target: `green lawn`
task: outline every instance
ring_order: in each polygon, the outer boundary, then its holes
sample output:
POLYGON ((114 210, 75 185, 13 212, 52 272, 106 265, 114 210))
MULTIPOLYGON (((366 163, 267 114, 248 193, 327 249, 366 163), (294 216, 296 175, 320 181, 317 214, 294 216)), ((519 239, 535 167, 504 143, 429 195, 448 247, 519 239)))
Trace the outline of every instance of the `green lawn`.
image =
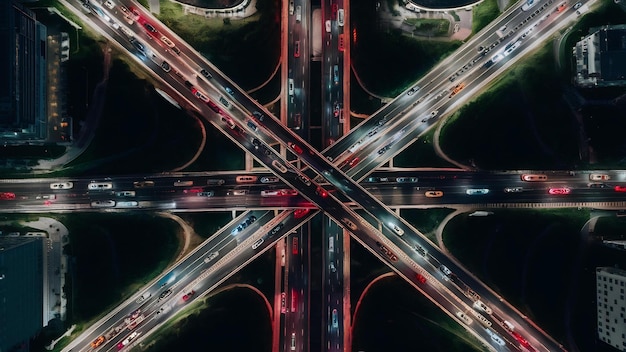
POLYGON ((416 18, 410 18, 405 20, 405 22, 415 27, 415 32, 421 35, 438 36, 443 36, 447 35, 450 27, 450 21, 446 19, 438 19, 416 18))
POLYGON ((280 26, 279 19, 276 15, 279 3, 272 0, 260 0, 256 1, 257 13, 250 17, 243 19, 230 18, 226 22, 223 17, 209 18, 192 14, 184 15, 180 4, 164 0, 160 0, 161 11, 158 17, 161 21, 214 64, 236 83, 245 89, 250 89, 256 87, 269 78, 275 68, 280 56, 280 26))
POLYGON ((497 5, 497 0, 485 0, 478 5, 473 7, 472 30, 473 34, 477 33, 486 26, 499 16, 500 12, 497 5))
POLYGON ((431 241, 436 244, 437 243, 435 231, 445 217, 454 211, 453 209, 445 208, 430 208, 426 209, 401 209, 401 217, 407 221, 426 236, 431 241))
POLYGON ((574 264, 580 239, 579 231, 589 218, 589 209, 545 209, 543 210, 493 210, 494 214, 486 217, 469 217, 467 213, 456 217, 450 221, 444 230, 444 241, 447 248, 464 266, 510 302, 558 339, 562 339, 564 335, 563 324, 563 316, 565 309, 563 298, 569 290, 569 275, 574 264))
POLYGON ((548 43, 499 77, 486 91, 460 109, 447 121, 441 132, 440 141, 443 151, 452 158, 466 164, 473 164, 482 169, 513 169, 520 168, 543 169, 564 169, 573 168, 579 163, 578 136, 575 123, 561 93, 562 79, 555 66, 552 44, 548 43), (541 77, 541 79, 526 80, 527 77, 541 77))
POLYGON ((433 138, 436 127, 433 127, 416 141, 411 144, 394 158, 394 166, 399 167, 456 167, 450 164, 436 154, 433 145, 433 138))

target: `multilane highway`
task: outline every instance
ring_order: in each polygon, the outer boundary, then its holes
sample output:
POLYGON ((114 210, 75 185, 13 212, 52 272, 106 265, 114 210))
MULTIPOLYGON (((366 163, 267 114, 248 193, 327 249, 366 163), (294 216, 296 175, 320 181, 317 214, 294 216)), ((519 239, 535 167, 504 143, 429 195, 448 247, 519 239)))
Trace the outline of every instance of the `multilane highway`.
MULTIPOLYGON (((311 188, 310 181, 306 182, 301 176, 296 178, 288 177, 277 167, 271 167, 273 160, 285 161, 270 151, 271 158, 262 156, 255 150, 258 145, 253 145, 254 140, 249 140, 249 136, 258 133, 256 129, 242 123, 246 118, 233 113, 226 113, 225 109, 232 109, 231 102, 223 102, 223 95, 218 99, 214 97, 216 92, 212 92, 209 99, 217 99, 222 105, 218 107, 211 106, 211 110, 226 118, 225 122, 229 128, 212 121, 221 128, 232 138, 245 147, 271 169, 275 171, 286 183, 295 188, 307 198, 320 206, 338 221, 349 227, 353 234, 362 241, 387 238, 397 246, 410 239, 416 241, 420 238, 415 230, 411 228, 381 203, 376 200, 344 174, 330 165, 328 161, 311 148, 299 138, 279 124, 273 118, 267 118, 262 121, 256 121, 272 140, 277 140, 295 152, 309 167, 334 185, 337 190, 357 203, 362 205, 369 213, 381 219, 386 229, 368 226, 366 221, 346 207, 333 196, 321 197, 317 188, 311 188), (228 120, 228 116, 236 118, 237 122, 228 120), (306 187, 298 184, 298 180, 302 181, 306 187), (381 236, 380 231, 386 232, 386 236, 381 236), (361 225, 366 228, 361 229, 361 225)), ((246 109, 252 115, 262 109, 246 96, 242 95, 235 105, 235 111, 239 107, 246 109)), ((547 348, 556 347, 551 340, 546 340, 539 331, 533 331, 535 338, 542 341, 532 340, 533 344, 542 344, 547 348)), ((462 277, 464 283, 472 287, 480 285, 470 277, 462 277)), ((461 268, 457 268, 451 262, 446 265, 461 278, 461 268)), ((437 258, 430 256, 440 262, 445 261, 435 248, 430 248, 429 253, 437 253, 437 258)), ((198 95, 197 87, 195 92, 190 89, 194 97, 206 101, 203 94, 198 95)), ((487 295, 491 302, 497 302, 489 291, 485 291, 482 296, 487 295)), ((270 143, 263 136, 259 135, 261 140, 270 143)), ((522 332, 526 330, 537 330, 527 326, 522 332)), ((376 244, 368 243, 371 248, 376 248, 376 244)), ((212 84, 223 83, 213 79, 212 84)), ((199 108, 206 114, 206 107, 199 108)), ((183 94, 189 97, 189 92, 183 94)), ((510 314, 517 315, 516 311, 510 314)), ((190 88, 186 81, 186 87, 190 88)))

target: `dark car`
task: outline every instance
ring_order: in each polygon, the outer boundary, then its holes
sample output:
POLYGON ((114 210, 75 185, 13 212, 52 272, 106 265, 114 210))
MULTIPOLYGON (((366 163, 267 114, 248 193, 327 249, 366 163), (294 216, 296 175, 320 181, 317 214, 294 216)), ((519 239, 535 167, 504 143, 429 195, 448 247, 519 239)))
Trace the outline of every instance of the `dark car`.
POLYGON ((202 71, 200 71, 203 76, 209 79, 211 79, 213 77, 207 70, 203 69, 200 70, 202 71))

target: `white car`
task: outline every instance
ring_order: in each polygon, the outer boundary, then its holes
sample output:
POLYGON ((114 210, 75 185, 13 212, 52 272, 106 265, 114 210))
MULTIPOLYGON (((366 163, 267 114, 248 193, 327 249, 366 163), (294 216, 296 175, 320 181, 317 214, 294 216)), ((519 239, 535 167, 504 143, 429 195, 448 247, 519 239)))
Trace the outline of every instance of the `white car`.
POLYGON ((69 189, 73 188, 73 183, 71 182, 61 182, 57 183, 51 183, 50 186, 51 189, 69 189))
POLYGON ((265 241, 263 240, 265 239, 261 238, 254 242, 253 246, 252 244, 252 249, 256 249, 265 241))
POLYGON ((589 179, 593 181, 598 181, 609 180, 610 178, 610 176, 606 174, 597 174, 593 173, 589 175, 589 179))
POLYGON ((399 236, 403 236, 404 232, 404 231, 395 224, 390 224, 392 228, 394 231, 399 236))
POLYGON ((111 0, 106 0, 103 4, 108 8, 112 10, 115 6, 111 0))
POLYGON ((467 189, 466 192, 467 195, 484 195, 488 193, 489 193, 489 189, 481 188, 483 189, 467 189))
POLYGON ((205 263, 209 263, 212 260, 219 256, 219 252, 217 251, 209 254, 204 260, 205 263))

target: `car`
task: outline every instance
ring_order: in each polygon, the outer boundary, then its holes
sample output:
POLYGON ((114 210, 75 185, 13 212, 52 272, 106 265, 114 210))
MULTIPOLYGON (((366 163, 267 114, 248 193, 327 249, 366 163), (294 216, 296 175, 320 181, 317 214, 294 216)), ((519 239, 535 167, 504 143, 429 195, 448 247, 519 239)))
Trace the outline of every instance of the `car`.
POLYGON ((0 193, 0 199, 3 200, 11 200, 16 198, 15 193, 9 192, 4 192, 0 193))
POLYGON ((483 311, 488 314, 492 314, 492 309, 486 305, 486 304, 479 300, 478 300, 474 302, 474 307, 481 309, 483 311))
POLYGON ((303 182, 306 186, 311 186, 311 181, 305 175, 301 174, 299 174, 298 177, 299 180, 303 182))
POLYGON ((296 349, 296 337, 295 333, 292 333, 291 335, 291 339, 290 350, 295 351, 296 349))
POLYGON ((344 24, 344 9, 339 9, 337 13, 338 14, 337 19, 338 24, 339 26, 343 26, 344 24))
POLYGON ((412 96, 415 93, 421 88, 417 86, 415 86, 411 88, 407 93, 408 96, 412 96))
POLYGON ((333 21, 334 19, 335 21, 338 10, 338 5, 337 3, 333 3, 331 7, 331 17, 333 21))
POLYGON ((566 7, 567 6, 567 2, 563 2, 557 7, 556 11, 559 12, 563 11, 566 7))
POLYGON ((294 95, 294 80, 291 78, 289 78, 288 81, 288 93, 290 96, 294 95))
POLYGON ((324 198, 328 197, 328 193, 325 189, 320 186, 318 186, 316 190, 316 194, 324 198))
POLYGON ((357 226, 350 220, 346 218, 342 218, 342 220, 340 220, 350 228, 350 229, 354 231, 357 230, 357 226))
POLYGON ((182 296, 183 301, 188 301, 194 294, 195 296, 195 291, 193 290, 190 291, 182 296))
POLYGON ((619 192, 626 192, 626 186, 623 186, 617 185, 615 186, 614 187, 614 191, 619 192))
POLYGON ((219 252, 217 251, 215 252, 211 252, 204 260, 205 263, 208 263, 214 259, 219 256, 219 252))
POLYGON ((112 10, 115 6, 111 0, 106 0, 103 4, 108 8, 112 10))
POLYGON ((387 145, 382 148, 378 150, 378 154, 381 155, 385 153, 387 151, 391 149, 392 145, 390 144, 387 145))
POLYGON ((374 182, 378 182, 379 179, 376 177, 369 177, 364 181, 366 182, 370 182, 370 183, 374 182))
POLYGON ((60 182, 56 183, 51 183, 50 185, 50 189, 69 189, 73 188, 73 183, 71 182, 60 182))
POLYGON ((288 171, 287 167, 277 160, 273 160, 271 165, 278 169, 281 173, 285 173, 288 171))
POLYGON ((329 265, 329 267, 330 271, 334 273, 336 272, 336 268, 334 262, 331 261, 329 265))
POLYGON ((143 23, 144 28, 148 31, 148 34, 152 35, 156 35, 158 32, 150 23, 146 22, 143 23))
POLYGON ((299 41, 295 41, 294 46, 294 56, 295 58, 299 58, 300 56, 300 41, 298 40, 299 41))
POLYGON ((153 187, 155 183, 153 182, 155 181, 135 181, 137 182, 133 182, 133 186, 136 188, 153 187))
POLYGON ((134 331, 136 332, 131 333, 127 338, 117 344, 117 349, 120 350, 122 349, 130 343, 134 338, 138 336, 138 332, 134 331))
POLYGON ((431 118, 435 117, 438 113, 438 110, 433 110, 435 111, 431 111, 430 116, 431 118))
POLYGON ((473 321, 471 318, 462 312, 461 313, 460 311, 456 313, 457 317, 459 317, 465 324, 470 325, 473 321))
POLYGON ((264 116, 261 112, 257 111, 255 111, 252 113, 253 117, 257 118, 259 121, 263 121, 264 116))
POLYGON ((336 329, 337 327, 338 329, 338 313, 337 309, 333 309, 332 311, 331 318, 332 323, 332 327, 336 329))
POLYGON ((360 160, 360 158, 358 157, 356 157, 352 159, 349 163, 350 168, 352 168, 357 165, 360 160))
POLYGON ((419 283, 424 284, 425 284, 427 280, 423 275, 418 273, 417 275, 416 273, 416 277, 419 283))
POLYGON ((231 195, 236 196, 246 195, 247 194, 247 190, 243 189, 238 189, 240 190, 232 190, 227 192, 227 195, 231 195))
POLYGON ((294 13, 294 0, 290 0, 289 5, 289 15, 293 15, 294 13))
POLYGON ((521 187, 508 187, 504 189, 505 194, 506 193, 518 193, 523 191, 523 188, 521 187))
POLYGON ((161 300, 167 298, 170 294, 171 296, 172 291, 171 289, 167 289, 167 290, 162 292, 159 296, 159 300, 161 300))
POLYGON ((257 181, 258 177, 254 175, 240 175, 236 177, 235 181, 238 183, 254 183, 257 181))
POLYGON ((280 223, 274 227, 270 232, 268 232, 267 236, 270 237, 274 235, 280 231, 284 226, 282 223, 280 223))
POLYGON ((160 40, 168 46, 168 47, 173 48, 175 45, 169 38, 165 36, 161 36, 160 40))
POLYGON ((309 208, 305 208, 303 209, 296 209, 293 214, 295 219, 299 219, 305 217, 310 211, 310 209, 309 208))
POLYGON ((206 69, 202 68, 200 71, 201 74, 208 79, 214 78, 213 77, 206 69))
POLYGON ((37 201, 38 200, 42 199, 47 200, 52 200, 56 199, 56 195, 52 194, 50 195, 40 195, 36 196, 37 201))
POLYGON ((606 174, 599 174, 593 173, 589 175, 589 179, 592 181, 601 181, 610 180, 610 176, 606 174))
POLYGON ((418 182, 418 178, 416 177, 397 177, 396 180, 396 182, 401 183, 414 183, 418 182))
POLYGON ((171 66, 166 61, 162 61, 161 66, 162 69, 166 72, 170 72, 171 70, 171 66))
POLYGON ((260 180, 261 183, 275 183, 280 181, 278 177, 274 176, 263 176, 265 177, 261 177, 260 180))
POLYGON ((608 186, 606 184, 602 183, 589 183, 586 185, 590 188, 607 188, 608 186))
POLYGON ((134 16, 134 20, 138 20, 141 17, 140 14, 137 9, 133 8, 131 8, 132 15, 134 16))
POLYGON ((221 96, 220 95, 219 102, 222 104, 228 109, 232 108, 231 107, 231 103, 223 97, 221 96))
POLYGON ((133 197, 137 194, 136 193, 135 191, 118 191, 120 192, 116 192, 116 196, 121 197, 133 197))
POLYGON ((580 8, 582 5, 582 3, 581 2, 577 2, 574 6, 573 8, 576 10, 580 8))
POLYGON ((521 176, 521 180, 529 182, 540 182, 547 181, 548 179, 547 175, 537 174, 522 174, 521 176))
POLYGON ((105 338, 104 336, 100 336, 90 344, 92 348, 96 348, 103 344, 105 340, 105 338))
POLYGON ((327 33, 330 33, 331 31, 331 22, 330 20, 326 20, 325 23, 325 29, 327 33))
POLYGON ((221 121, 222 121, 227 124, 227 126, 231 129, 235 129, 236 126, 233 120, 229 118, 225 117, 221 117, 221 121))
POLYGON ((333 115, 334 117, 338 117, 339 116, 340 106, 340 105, 337 101, 334 105, 333 111, 333 115))
POLYGON ((263 197, 280 196, 281 196, 281 194, 280 190, 262 190, 261 192, 261 196, 263 197))
POLYGON ((403 230, 395 224, 391 223, 389 224, 395 233, 399 236, 403 236, 404 232, 404 230, 403 230))
POLYGON ((452 273, 450 269, 446 266, 442 264, 441 266, 440 264, 439 270, 446 276, 450 276, 452 273))
POLYGON ((197 195, 197 196, 204 197, 213 197, 215 193, 214 191, 206 191, 202 192, 198 192, 197 195))
POLYGON ((571 191, 569 188, 565 187, 561 187, 557 188, 550 188, 549 190, 549 194, 554 195, 565 195, 570 193, 571 191))
POLYGON ((291 142, 287 142, 288 146, 292 149, 298 154, 302 154, 303 153, 303 149, 299 146, 291 142))
POLYGON ((467 189, 466 192, 467 195, 484 195, 489 193, 489 189, 483 188, 479 189, 467 189))
POLYGON ((261 238, 259 239, 253 243, 252 248, 252 249, 256 249, 265 241, 263 240, 265 239, 261 238))
MULTIPOLYGON (((299 254, 298 237, 293 237, 292 240, 292 254, 297 255, 299 254)), ((295 311, 295 291, 292 290, 292 312, 295 311)))
POLYGON ((281 313, 286 313, 286 296, 285 292, 282 292, 281 295, 281 313))
POLYGON ((432 190, 430 191, 425 192, 425 196, 429 198, 435 198, 444 196, 442 191, 432 190))

